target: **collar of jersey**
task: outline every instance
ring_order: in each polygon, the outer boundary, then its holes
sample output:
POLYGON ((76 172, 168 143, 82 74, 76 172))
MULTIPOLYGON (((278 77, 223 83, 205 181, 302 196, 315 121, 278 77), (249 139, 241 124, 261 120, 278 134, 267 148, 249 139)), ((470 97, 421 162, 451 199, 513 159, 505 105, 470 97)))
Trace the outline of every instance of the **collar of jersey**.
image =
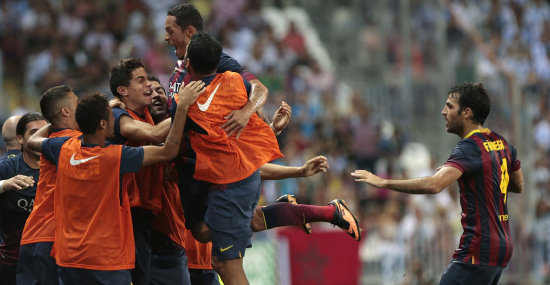
POLYGON ((465 139, 470 137, 471 136, 476 133, 489 133, 491 132, 488 128, 485 128, 481 129, 477 129, 473 130, 470 132, 464 137, 465 139))

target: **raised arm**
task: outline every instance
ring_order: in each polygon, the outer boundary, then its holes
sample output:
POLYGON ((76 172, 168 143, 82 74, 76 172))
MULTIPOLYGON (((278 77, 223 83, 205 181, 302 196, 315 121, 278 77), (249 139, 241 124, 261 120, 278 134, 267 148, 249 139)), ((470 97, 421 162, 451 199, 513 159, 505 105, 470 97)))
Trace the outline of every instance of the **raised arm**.
POLYGON ((47 139, 50 133, 51 129, 51 124, 49 124, 41 128, 32 135, 30 136, 28 141, 27 143, 28 147, 34 151, 41 152, 42 150, 42 142, 46 139, 47 139))
POLYGON ((509 192, 518 193, 523 193, 524 183, 522 172, 521 169, 518 170, 510 173, 510 178, 508 186, 508 190, 509 192))
POLYGON ((403 193, 414 194, 437 194, 459 178, 463 174, 460 170, 451 166, 442 166, 432 177, 426 177, 402 180, 385 179, 377 176, 366 170, 355 170, 351 175, 355 177, 355 181, 362 182, 378 188, 386 188, 403 193))
POLYGON ((168 135, 163 146, 144 146, 144 158, 141 166, 145 166, 160 162, 169 160, 175 157, 178 153, 180 143, 183 135, 183 131, 187 116, 188 107, 195 102, 198 96, 205 91, 204 84, 202 81, 193 81, 179 90, 179 99, 173 124, 169 131, 168 135))
POLYGON ((318 156, 308 160, 303 166, 299 167, 286 166, 269 163, 264 164, 260 169, 260 174, 262 179, 267 180, 278 180, 287 178, 302 177, 308 177, 320 172, 326 172, 329 167, 328 163, 326 158, 322 156, 318 156))

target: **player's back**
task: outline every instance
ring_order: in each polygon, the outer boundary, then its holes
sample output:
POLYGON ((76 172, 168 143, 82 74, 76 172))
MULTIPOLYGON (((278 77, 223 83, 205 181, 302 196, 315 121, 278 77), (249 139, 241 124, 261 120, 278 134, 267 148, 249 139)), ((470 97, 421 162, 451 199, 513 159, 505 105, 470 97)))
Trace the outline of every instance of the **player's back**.
POLYGON ((282 157, 274 134, 270 127, 254 113, 238 139, 233 136, 229 138, 220 126, 228 120, 224 118, 232 111, 242 109, 248 101, 248 95, 242 78, 239 74, 232 72, 227 72, 217 75, 206 88, 205 92, 199 96, 196 102, 189 107, 188 116, 207 133, 191 131, 190 136, 191 145, 196 154, 195 179, 220 184, 232 183, 248 177, 262 165, 271 160, 282 157))
POLYGON ((458 180, 460 188, 460 200, 462 208, 462 223, 464 230, 459 247, 455 252, 454 259, 466 263, 496 266, 505 266, 512 256, 513 246, 510 234, 508 209, 507 211, 509 173, 520 169, 520 162, 516 158, 516 150, 504 138, 487 129, 472 133, 458 143, 448 163, 454 163, 459 164, 463 171, 463 175, 458 180))
POLYGON ((81 139, 71 138, 62 147, 59 155, 58 166, 58 175, 55 194, 55 210, 56 230, 54 247, 53 251, 58 265, 66 267, 100 270, 117 270, 134 268, 134 242, 128 197, 126 191, 120 191, 120 183, 121 145, 114 145, 87 147, 81 146, 81 139))
MULTIPOLYGON (((26 244, 40 242, 53 242, 55 233, 54 218, 54 199, 53 195, 56 182, 57 169, 56 165, 47 160, 44 156, 40 156, 40 177, 37 183, 37 186, 33 209, 26 222, 21 241, 21 244, 26 244)), ((79 131, 68 129, 54 130, 49 136, 49 138, 64 137, 77 137, 81 135, 79 131)))

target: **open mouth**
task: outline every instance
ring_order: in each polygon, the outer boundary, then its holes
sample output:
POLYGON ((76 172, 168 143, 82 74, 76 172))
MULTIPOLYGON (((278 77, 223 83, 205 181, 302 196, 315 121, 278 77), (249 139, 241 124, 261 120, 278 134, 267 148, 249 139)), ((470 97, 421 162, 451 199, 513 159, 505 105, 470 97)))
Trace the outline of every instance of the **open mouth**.
POLYGON ((161 98, 157 97, 153 98, 152 102, 152 106, 163 106, 163 103, 161 98))
POLYGON ((152 95, 152 91, 148 91, 144 93, 144 96, 149 97, 152 95))

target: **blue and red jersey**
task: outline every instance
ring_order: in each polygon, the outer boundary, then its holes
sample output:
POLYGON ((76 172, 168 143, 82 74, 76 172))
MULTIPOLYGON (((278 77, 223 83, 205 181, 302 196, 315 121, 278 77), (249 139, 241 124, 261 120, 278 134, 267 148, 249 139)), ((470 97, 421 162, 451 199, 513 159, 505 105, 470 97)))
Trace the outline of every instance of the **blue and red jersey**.
POLYGON ((460 191, 460 201, 462 209, 462 224, 464 232, 461 237, 459 246, 453 256, 453 261, 471 264, 505 267, 512 256, 513 246, 510 233, 509 218, 507 207, 509 174, 520 169, 520 162, 517 158, 516 149, 501 136, 487 129, 473 131, 456 145, 445 165, 459 169, 463 174, 458 180, 460 191))
POLYGON ((19 255, 19 251, 21 238, 26 221, 32 211, 36 192, 37 183, 39 180, 39 169, 33 169, 24 161, 22 153, 14 157, 0 160, 0 180, 6 180, 18 175, 32 176, 34 179, 34 186, 15 191, 8 191, 0 194, 0 229, 2 236, 2 243, 0 246, 0 262, 7 265, 16 266, 19 255))

